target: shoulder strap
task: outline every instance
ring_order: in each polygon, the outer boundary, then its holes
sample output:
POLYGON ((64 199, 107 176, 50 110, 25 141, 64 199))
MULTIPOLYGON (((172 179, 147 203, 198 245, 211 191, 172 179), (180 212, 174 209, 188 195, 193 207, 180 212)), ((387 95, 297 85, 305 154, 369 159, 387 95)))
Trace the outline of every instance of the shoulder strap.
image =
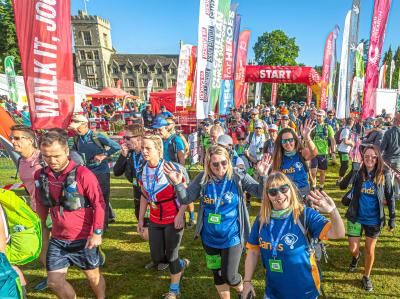
POLYGON ((92 141, 100 148, 104 151, 105 151, 105 148, 101 141, 98 137, 96 133, 94 131, 92 134, 92 141))
POLYGON ((299 220, 297 224, 305 237, 307 243, 307 247, 312 248, 311 240, 311 236, 308 231, 306 221, 307 221, 306 216, 306 208, 304 208, 304 209, 300 215, 298 220, 299 220))

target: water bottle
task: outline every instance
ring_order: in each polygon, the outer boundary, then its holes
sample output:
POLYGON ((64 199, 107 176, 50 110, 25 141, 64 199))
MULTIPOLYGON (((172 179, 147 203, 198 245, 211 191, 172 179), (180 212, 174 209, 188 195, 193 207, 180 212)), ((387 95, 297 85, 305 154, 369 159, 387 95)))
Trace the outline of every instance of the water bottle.
POLYGON ((17 224, 19 225, 14 225, 13 230, 15 232, 21 232, 25 230, 26 228, 22 225, 17 224))
POLYGON ((69 193, 75 193, 77 190, 77 183, 76 181, 71 184, 67 186, 66 191, 69 193))

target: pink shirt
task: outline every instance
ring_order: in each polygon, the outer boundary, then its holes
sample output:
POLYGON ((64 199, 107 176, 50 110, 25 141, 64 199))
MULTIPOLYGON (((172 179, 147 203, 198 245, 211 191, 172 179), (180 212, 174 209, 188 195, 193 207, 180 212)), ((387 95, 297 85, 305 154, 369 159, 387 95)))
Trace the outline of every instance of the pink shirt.
POLYGON ((39 150, 36 150, 31 157, 27 159, 21 158, 19 165, 19 169, 18 173, 21 180, 24 184, 31 198, 30 207, 31 205, 32 210, 36 212, 36 205, 35 184, 34 175, 37 170, 41 168, 39 156, 40 152, 39 150))

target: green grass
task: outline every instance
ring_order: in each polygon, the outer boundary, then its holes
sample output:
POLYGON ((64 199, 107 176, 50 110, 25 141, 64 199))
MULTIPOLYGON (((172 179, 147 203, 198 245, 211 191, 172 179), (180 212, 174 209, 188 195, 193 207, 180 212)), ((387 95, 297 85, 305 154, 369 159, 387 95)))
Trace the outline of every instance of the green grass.
MULTIPOLYGON (((104 240, 103 248, 107 255, 107 264, 102 270, 106 280, 108 298, 160 298, 161 294, 167 291, 169 283, 168 271, 161 272, 144 270, 144 266, 149 260, 149 247, 147 243, 140 239, 136 232, 136 221, 133 215, 132 192, 131 188, 125 179, 112 178, 112 203, 117 215, 117 222, 111 226, 104 240)), ((400 233, 390 234, 385 229, 377 244, 376 259, 372 274, 374 290, 370 295, 361 289, 362 265, 356 273, 349 273, 347 269, 351 258, 347 248, 346 240, 327 242, 328 248, 329 260, 328 264, 322 263, 323 281, 323 286, 328 298, 400 298, 400 233)), ((191 264, 185 273, 182 284, 182 298, 208 299, 217 297, 212 278, 211 272, 206 269, 204 254, 200 240, 193 241, 193 230, 186 230, 184 236, 179 256, 191 259, 191 264)), ((43 278, 45 273, 37 261, 23 267, 24 272, 28 281, 28 298, 56 298, 49 290, 38 293, 32 291, 33 286, 43 278)), ((68 279, 75 289, 79 298, 92 298, 93 296, 83 274, 75 268, 71 268, 68 274, 68 279)), ((338 171, 338 167, 331 167, 327 177, 326 190, 336 201, 342 216, 346 210, 340 205, 340 199, 343 194, 335 185, 338 171)), ((254 280, 258 299, 262 297, 264 285, 264 271, 260 262, 254 280)), ((9 169, 0 171, 0 185, 15 182, 10 176, 15 174, 14 170, 9 169)), ((260 206, 258 201, 254 201, 251 208, 252 222, 260 206)), ((239 273, 243 273, 244 255, 239 273)), ((194 168, 192 174, 196 172, 199 168, 194 168)), ((23 194, 22 190, 18 190, 18 194, 23 194)))

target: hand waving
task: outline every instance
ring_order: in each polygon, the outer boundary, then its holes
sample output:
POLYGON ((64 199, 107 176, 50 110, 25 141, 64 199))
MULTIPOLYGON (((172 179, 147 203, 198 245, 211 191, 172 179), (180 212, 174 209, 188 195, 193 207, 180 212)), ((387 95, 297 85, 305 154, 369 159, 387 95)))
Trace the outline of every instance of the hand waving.
POLYGON ((311 139, 311 132, 315 129, 315 125, 312 119, 307 119, 304 124, 304 125, 301 126, 301 134, 304 140, 308 140, 311 139))
POLYGON ((272 159, 271 155, 267 154, 263 156, 263 157, 257 164, 256 168, 260 176, 264 176, 268 175, 268 173, 271 167, 272 163, 272 159))
POLYGON ((180 183, 182 183, 184 175, 182 170, 178 171, 176 169, 173 163, 171 162, 167 162, 169 163, 165 163, 164 166, 163 170, 166 175, 167 175, 174 185, 176 185, 180 183))
POLYGON ((320 212, 325 213, 331 213, 336 207, 336 206, 333 200, 324 192, 321 193, 321 192, 317 190, 315 191, 311 191, 309 195, 308 194, 308 199, 313 203, 313 207, 320 212))

